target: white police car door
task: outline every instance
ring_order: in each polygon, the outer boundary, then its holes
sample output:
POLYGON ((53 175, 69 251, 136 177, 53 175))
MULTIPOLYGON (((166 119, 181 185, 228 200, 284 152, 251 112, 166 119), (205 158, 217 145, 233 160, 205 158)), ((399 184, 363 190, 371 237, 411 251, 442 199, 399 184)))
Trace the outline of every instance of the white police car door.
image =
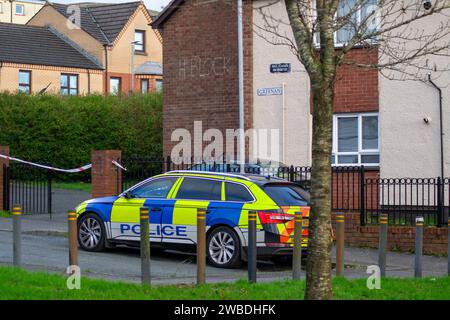
POLYGON ((161 242, 162 236, 161 228, 162 218, 165 211, 173 211, 174 200, 166 199, 169 193, 178 179, 178 177, 161 177, 149 181, 129 191, 131 198, 122 197, 115 201, 111 214, 111 220, 112 238, 120 240, 131 240, 140 241, 140 208, 144 206, 149 208, 150 232, 150 238, 152 242, 161 242))

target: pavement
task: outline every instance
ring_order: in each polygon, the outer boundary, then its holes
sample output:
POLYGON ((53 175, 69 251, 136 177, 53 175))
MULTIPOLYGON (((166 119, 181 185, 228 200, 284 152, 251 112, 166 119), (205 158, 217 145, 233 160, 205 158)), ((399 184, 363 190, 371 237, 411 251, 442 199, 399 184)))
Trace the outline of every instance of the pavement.
MULTIPOLYGON (((37 215, 23 216, 22 227, 23 264, 25 268, 32 270, 42 270, 63 274, 67 268, 68 258, 67 220, 66 214, 54 214, 51 220, 49 215, 37 215)), ((83 276, 119 281, 140 282, 140 259, 139 250, 125 247, 120 247, 103 252, 95 253, 79 250, 79 265, 83 276)), ((185 284, 196 283, 196 269, 195 256, 181 252, 170 251, 152 252, 151 261, 152 284, 185 284)), ((345 247, 345 276, 349 278, 358 278, 367 277, 366 271, 368 265, 376 265, 378 254, 376 249, 345 247)), ((414 277, 414 255, 409 253, 389 252, 387 256, 387 276, 398 277, 414 277)), ((7 265, 12 263, 12 218, 0 218, 0 264, 7 265)), ((258 261, 258 281, 269 281, 287 279, 291 277, 291 267, 278 265, 268 261, 258 261)), ((227 282, 247 278, 247 270, 244 263, 240 268, 232 269, 223 269, 206 266, 207 282, 227 282)), ((423 256, 423 276, 441 276, 447 273, 447 257, 423 256)), ((333 247, 333 261, 335 256, 335 251, 333 247)))

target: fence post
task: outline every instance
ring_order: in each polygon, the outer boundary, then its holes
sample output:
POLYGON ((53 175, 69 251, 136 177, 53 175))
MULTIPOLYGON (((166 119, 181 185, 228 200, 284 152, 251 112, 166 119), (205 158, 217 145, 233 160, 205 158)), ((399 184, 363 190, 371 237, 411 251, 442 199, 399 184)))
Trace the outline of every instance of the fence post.
POLYGON ((170 156, 167 156, 166 159, 166 172, 168 172, 172 169, 170 168, 171 166, 171 160, 170 156))
POLYGON ((361 165, 360 168, 360 216, 360 222, 361 226, 362 226, 366 225, 365 204, 365 169, 364 165, 361 165))
POLYGON ((141 279, 142 285, 146 285, 151 286, 150 263, 150 241, 149 218, 149 207, 140 207, 140 242, 141 264, 141 279))
POLYGON ((336 217, 336 275, 339 276, 343 276, 344 274, 344 244, 345 222, 345 218, 343 214, 338 214, 336 217))
POLYGON ((289 169, 289 180, 290 182, 294 182, 295 180, 295 170, 293 165, 291 165, 289 169))
POLYGON ((204 284, 206 283, 205 275, 206 261, 206 208, 198 208, 197 211, 197 285, 204 284))
POLYGON ((75 211, 71 210, 69 211, 68 212, 68 225, 69 237, 68 235, 69 241, 69 266, 76 265, 78 265, 78 257, 77 236, 77 216, 75 211))
POLYGON ((1 207, 1 210, 9 211, 10 209, 10 183, 9 166, 5 164, 3 164, 3 191, 3 199, 1 203, 0 202, 0 206, 3 205, 3 207, 1 207))
POLYGON ((256 252, 257 248, 256 243, 256 211, 248 211, 248 279, 250 283, 256 283, 257 279, 257 256, 256 252))
POLYGON ((423 242, 423 225, 424 221, 423 217, 416 217, 416 222, 415 243, 415 277, 417 278, 421 278, 422 276, 422 264, 423 242))
POLYGON ((47 207, 48 205, 47 211, 50 217, 50 221, 52 218, 52 174, 51 170, 47 170, 47 207))
MULTIPOLYGON (((2 188, 2 190, 0 190, 0 210, 9 210, 9 186, 8 175, 9 161, 8 159, 0 158, 0 188, 2 188)), ((7 156, 9 156, 9 146, 0 146, 0 154, 7 156)))
POLYGON ((13 264, 15 267, 19 267, 22 265, 21 248, 22 247, 21 242, 21 223, 22 209, 21 205, 17 204, 16 203, 13 207, 12 213, 13 219, 13 264))
POLYGON ((295 212, 294 232, 294 236, 293 259, 293 280, 299 280, 301 277, 301 271, 302 249, 302 212, 295 212))
POLYGON ((122 172, 121 170, 117 171, 117 167, 111 161, 121 158, 121 150, 94 150, 91 154, 91 159, 92 167, 91 171, 92 193, 93 198, 112 196, 119 194, 117 179, 121 176, 122 172))
POLYGON ((388 216, 389 215, 381 213, 379 217, 379 240, 378 261, 378 265, 380 269, 381 276, 385 277, 386 273, 386 252, 387 242, 388 220, 388 216))
POLYGON ((438 206, 437 227, 441 227, 444 223, 444 182, 441 177, 437 177, 437 184, 438 192, 437 196, 438 206))
POLYGON ((450 276, 450 216, 448 219, 448 246, 447 250, 448 260, 448 276, 450 276))

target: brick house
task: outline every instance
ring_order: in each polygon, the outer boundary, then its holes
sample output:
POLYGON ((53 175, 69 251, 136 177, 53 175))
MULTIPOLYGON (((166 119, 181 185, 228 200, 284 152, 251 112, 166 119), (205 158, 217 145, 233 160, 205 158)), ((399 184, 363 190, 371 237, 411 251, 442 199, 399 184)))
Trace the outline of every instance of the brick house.
POLYGON ((20 24, 26 24, 44 5, 46 1, 40 0, 0 0, 0 22, 20 24))
POLYGON ((82 3, 67 5, 47 2, 39 12, 29 21, 27 25, 42 26, 50 26, 59 32, 61 37, 65 38, 95 58, 103 66, 103 92, 107 94, 126 93, 131 91, 140 92, 153 91, 162 86, 162 40, 161 35, 158 31, 151 28, 152 17, 155 13, 147 10, 142 1, 116 4, 82 3), (134 73, 134 89, 132 77, 134 73))
POLYGON ((0 91, 35 93, 44 92, 59 94, 80 94, 101 93, 103 86, 102 66, 98 64, 95 58, 73 46, 63 38, 52 27, 40 27, 6 23, 0 23, 0 78, 0 91))
MULTIPOLYGON (((334 105, 333 160, 335 165, 364 165, 373 170, 375 176, 394 178, 399 177, 436 177, 440 174, 439 123, 439 104, 437 91, 429 84, 416 81, 395 81, 385 78, 377 70, 343 66, 338 71, 334 105), (426 117, 434 121, 425 123, 426 117)), ((234 1, 201 2, 194 0, 173 0, 153 22, 153 27, 161 30, 165 39, 163 44, 165 81, 164 100, 164 152, 167 156, 176 142, 171 141, 171 131, 180 127, 192 130, 194 120, 203 122, 203 129, 214 127, 223 131, 227 128, 238 128, 237 28, 236 5, 234 1)), ((303 66, 287 46, 272 45, 260 9, 269 10, 271 16, 280 21, 280 33, 292 36, 284 1, 275 2, 268 0, 244 1, 245 128, 280 129, 280 153, 277 158, 288 164, 307 166, 311 163, 311 139, 312 131, 311 99, 309 79, 303 66), (290 64, 290 71, 285 73, 271 72, 271 64, 290 64), (281 88, 274 94, 268 94, 270 88, 281 88)), ((353 61, 378 61, 378 47, 368 49, 356 48, 348 54, 353 61)), ((450 139, 444 139, 445 175, 450 176, 450 139)), ((450 116, 450 102, 448 89, 444 93, 444 125, 450 116)), ((445 16, 437 16, 420 22, 425 27, 435 28, 445 16)), ((450 74, 433 74, 437 84, 444 87, 450 83, 450 74)), ((441 65, 448 63, 445 57, 430 57, 434 63, 441 65)), ((444 135, 450 135, 450 126, 444 126, 444 135)))
MULTIPOLYGON (((437 90, 429 83, 418 81, 391 81, 376 70, 342 66, 338 71, 335 93, 333 124, 333 162, 336 167, 365 165, 367 178, 427 178, 440 176, 440 153, 439 98, 437 90)), ((164 34, 163 55, 164 72, 163 141, 164 155, 169 156, 174 146, 179 143, 176 136, 172 142, 171 135, 176 128, 184 128, 193 133, 194 121, 202 121, 203 131, 210 128, 219 129, 225 137, 225 130, 239 128, 237 25, 236 1, 172 0, 151 25, 164 34)), ((310 81, 304 67, 288 46, 276 45, 265 25, 266 21, 260 10, 266 10, 278 26, 278 33, 293 39, 284 1, 256 0, 243 0, 245 129, 279 129, 279 154, 269 155, 289 165, 310 166, 312 125, 310 81), (287 72, 277 72, 276 67, 280 67, 287 72)), ((360 225, 360 213, 342 208, 349 213, 346 225, 348 243, 377 246, 377 227, 360 225)), ((343 174, 333 178, 342 184, 339 195, 333 187, 333 209, 337 200, 360 202, 362 195, 357 182, 343 174), (350 197, 349 192, 360 193, 350 197)), ((400 203, 391 189, 380 191, 378 183, 369 189, 365 181, 367 212, 392 204, 392 199, 380 202, 379 195, 393 196, 394 206, 400 203)), ((390 228, 389 247, 409 250, 414 247, 414 229, 406 227, 390 228)), ((446 251, 447 231, 442 228, 426 228, 425 251, 442 253, 446 251)), ((367 48, 355 48, 348 55, 349 59, 359 62, 377 61, 379 57, 379 46, 367 48)), ((443 90, 443 137, 450 136, 450 90, 443 90)), ((443 19, 449 19, 444 15, 438 15, 418 21, 417 29, 437 28, 443 19)), ((444 176, 450 176, 450 139, 444 139, 444 176)), ((450 84, 450 73, 433 73, 433 80, 443 89, 450 84)), ((432 56, 428 61, 442 67, 448 66, 448 57, 432 56)), ((436 205, 436 188, 432 194, 421 198, 422 204, 436 205)), ((346 38, 345 32, 336 35, 336 51, 340 46, 338 38, 346 38)), ((445 205, 448 209, 448 184, 445 190, 445 205)), ((419 198, 409 193, 408 200, 412 203, 419 198)))

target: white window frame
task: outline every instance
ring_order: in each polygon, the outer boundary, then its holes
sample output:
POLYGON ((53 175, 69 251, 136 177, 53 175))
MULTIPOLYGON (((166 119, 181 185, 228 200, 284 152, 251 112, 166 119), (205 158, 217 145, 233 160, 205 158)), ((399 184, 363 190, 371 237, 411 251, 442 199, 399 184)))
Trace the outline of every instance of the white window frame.
MULTIPOLYGON (((335 31, 333 36, 334 38, 334 45, 336 48, 340 48, 344 47, 347 43, 348 42, 338 42, 337 36, 338 32, 339 31, 335 31)), ((320 36, 319 32, 316 30, 313 36, 314 45, 318 48, 320 47, 320 43, 319 40, 320 36)), ((313 2, 312 9, 313 7, 313 15, 315 21, 317 18, 317 13, 316 0, 312 0, 313 2)), ((357 23, 360 24, 361 22, 362 12, 362 8, 361 8, 356 12, 357 18, 357 23)), ((377 11, 375 18, 376 25, 378 26, 380 21, 380 13, 381 12, 377 11)), ((372 40, 366 40, 366 42, 370 44, 375 44, 379 42, 375 39, 370 39, 372 40)), ((337 11, 335 14, 335 18, 337 19, 337 11)))
POLYGON ((17 15, 24 16, 25 14, 25 6, 22 4, 15 4, 15 15, 17 15), (22 8, 22 10, 19 14, 17 11, 17 8, 20 7, 22 8))
POLYGON ((333 140, 332 145, 332 157, 334 158, 334 162, 333 166, 349 166, 354 165, 375 166, 379 166, 381 163, 361 163, 361 156, 366 155, 380 155, 380 120, 378 112, 368 112, 366 113, 337 113, 333 115, 333 131, 332 136, 333 140), (338 152, 338 118, 358 118, 358 151, 352 152, 338 152), (363 141, 362 128, 362 118, 368 116, 376 116, 378 120, 378 144, 377 149, 363 149, 362 145, 363 141), (338 163, 338 156, 346 156, 344 155, 358 156, 358 163, 338 163))

